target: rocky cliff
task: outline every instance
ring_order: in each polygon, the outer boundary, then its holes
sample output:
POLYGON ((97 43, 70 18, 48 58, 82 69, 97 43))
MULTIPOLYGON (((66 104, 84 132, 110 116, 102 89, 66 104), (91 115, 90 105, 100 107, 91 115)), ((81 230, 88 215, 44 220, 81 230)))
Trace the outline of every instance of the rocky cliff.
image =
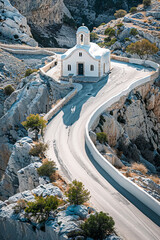
POLYGON ((20 14, 19 11, 10 4, 9 0, 1 0, 0 3, 0 35, 1 35, 7 38, 17 41, 21 43, 24 43, 31 46, 37 46, 38 44, 32 37, 29 26, 27 25, 27 21, 25 17, 20 14))
POLYGON ((11 3, 20 11, 22 15, 26 16, 28 22, 32 30, 32 33, 34 37, 41 45, 46 46, 58 46, 62 47, 65 46, 70 47, 75 44, 75 24, 73 19, 69 11, 62 0, 48 0, 42 1, 44 0, 36 1, 38 0, 30 1, 32 0, 27 1, 11 0, 11 3))
MULTIPOLYGON (((151 43, 155 43, 160 50, 160 21, 159 22, 160 16, 160 2, 156 0, 152 2, 152 6, 145 8, 141 4, 137 9, 137 13, 128 13, 125 17, 114 20, 111 21, 94 29, 93 32, 97 34, 97 39, 93 40, 98 44, 103 47, 109 48, 113 54, 120 55, 126 57, 141 58, 136 54, 131 54, 126 51, 127 46, 140 40, 145 39, 149 40, 151 43), (107 29, 112 29, 112 36, 106 33, 107 29)), ((157 53, 149 56, 143 56, 144 59, 149 59, 156 62, 160 63, 160 51, 158 51, 157 53)))
POLYGON ((75 1, 67 0, 52 0, 38 1, 36 0, 32 1, 30 0, 25 2, 18 0, 11 0, 11 4, 15 7, 26 17, 28 22, 30 26, 34 37, 41 45, 46 46, 56 46, 65 47, 63 46, 72 47, 75 43, 75 26, 78 26, 84 23, 91 28, 98 25, 103 22, 107 22, 114 18, 113 15, 116 9, 122 8, 128 11, 131 7, 138 4, 142 2, 142 0, 124 0, 126 1, 118 0, 106 0, 108 1, 100 0, 92 0, 94 1, 86 0, 75 1))
POLYGON ((159 108, 160 102, 160 90, 159 83, 156 82, 155 84, 148 83, 131 91, 127 97, 122 97, 120 101, 114 104, 103 114, 95 131, 98 132, 104 131, 107 135, 108 143, 111 147, 115 149, 122 162, 140 162, 144 163, 149 170, 153 173, 160 173, 160 112, 159 108))

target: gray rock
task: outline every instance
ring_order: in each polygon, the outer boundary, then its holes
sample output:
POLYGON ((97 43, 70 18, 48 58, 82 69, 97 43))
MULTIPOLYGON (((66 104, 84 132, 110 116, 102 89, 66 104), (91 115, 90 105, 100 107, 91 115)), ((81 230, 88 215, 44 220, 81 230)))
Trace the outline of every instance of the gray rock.
POLYGON ((86 206, 82 205, 72 205, 68 207, 67 206, 66 214, 69 215, 78 215, 81 219, 85 219, 88 214, 88 210, 86 206))
POLYGON ((0 200, 0 209, 5 206, 6 206, 8 205, 4 202, 0 200))
POLYGON ((149 172, 156 173, 157 172, 155 166, 153 164, 149 162, 141 156, 140 157, 140 162, 144 164, 147 168, 149 170, 151 171, 149 172))
POLYGON ((89 135, 94 144, 96 144, 96 141, 97 137, 95 133, 96 132, 91 131, 90 130, 89 135))
POLYGON ((31 46, 35 46, 34 47, 38 46, 38 44, 32 37, 29 26, 27 25, 27 21, 25 17, 20 14, 10 3, 8 0, 4 0, 0 2, 0 9, 2 9, 4 10, 0 10, 1 19, 4 19, 0 23, 1 34, 5 37, 15 40, 21 40, 22 43, 25 43, 31 46))
POLYGON ((39 180, 39 176, 37 172, 37 168, 38 168, 43 164, 39 162, 35 162, 30 164, 24 168, 20 169, 17 173, 19 182, 19 191, 22 192, 26 190, 31 190, 38 186, 40 184, 39 180))
POLYGON ((144 17, 145 16, 141 13, 136 13, 130 17, 133 17, 131 18, 143 19, 144 17))
POLYGON ((30 143, 27 142, 31 140, 28 138, 23 138, 17 142, 16 143, 14 146, 13 151, 9 159, 8 165, 5 172, 4 176, 1 182, 0 183, 1 191, 1 195, 2 199, 5 199, 10 196, 13 195, 18 192, 19 183, 17 173, 17 171, 31 163, 31 159, 29 153, 31 147, 30 143))

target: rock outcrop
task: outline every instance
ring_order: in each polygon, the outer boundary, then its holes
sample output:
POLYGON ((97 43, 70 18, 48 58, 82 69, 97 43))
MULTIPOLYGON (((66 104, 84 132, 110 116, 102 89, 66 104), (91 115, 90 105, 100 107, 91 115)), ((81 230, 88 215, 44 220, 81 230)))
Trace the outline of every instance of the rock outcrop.
POLYGON ((56 46, 65 47, 63 46, 72 47, 75 43, 75 24, 73 19, 69 11, 62 0, 50 0, 42 1, 44 0, 36 1, 37 0, 33 1, 30 0, 26 2, 23 2, 19 0, 11 0, 11 2, 21 13, 23 15, 27 18, 27 20, 31 27, 34 38, 42 45, 45 46, 49 46, 51 47, 56 46))
MULTIPOLYGON (((58 83, 54 82, 51 78, 47 78, 43 77, 36 73, 31 75, 28 77, 23 79, 17 88, 17 90, 12 93, 5 101, 4 106, 4 110, 5 114, 0 118, 0 162, 7 163, 6 158, 3 153, 3 150, 6 148, 12 150, 12 147, 15 142, 26 135, 28 134, 21 124, 22 120, 23 122, 29 114, 43 113, 43 114, 49 111, 53 103, 55 103, 58 99, 62 98, 69 93, 70 89, 70 85, 61 85, 58 83)), ((4 172, 5 171, 6 164, 3 168, 4 172)), ((2 176, 0 174, 0 179, 2 176)))
POLYGON ((10 4, 9 0, 1 0, 0 3, 0 32, 3 36, 17 41, 21 43, 24 43, 31 46, 37 46, 38 44, 32 37, 29 26, 27 25, 27 21, 25 17, 21 15, 17 9, 10 4))
MULTIPOLYGON (((127 98, 122 97, 120 101, 109 108, 108 111, 100 116, 98 125, 95 129, 96 133, 101 131, 106 133, 108 138, 108 143, 113 149, 113 147, 119 152, 119 156, 123 162, 130 162, 134 161, 143 163, 151 173, 160 172, 160 130, 160 121, 159 108, 157 107, 160 103, 160 89, 157 84, 148 83, 144 85, 139 87, 134 90, 130 92, 127 98)), ((96 144, 98 150, 112 163, 115 152, 106 150, 107 144, 102 149, 102 145, 96 144)))

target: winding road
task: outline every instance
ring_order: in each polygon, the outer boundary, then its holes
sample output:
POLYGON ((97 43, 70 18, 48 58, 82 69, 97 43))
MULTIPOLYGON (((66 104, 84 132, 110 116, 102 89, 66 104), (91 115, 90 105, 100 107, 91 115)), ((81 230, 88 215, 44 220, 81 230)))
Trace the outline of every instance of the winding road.
POLYGON ((48 157, 55 161, 62 175, 70 181, 76 179, 82 181, 91 194, 91 202, 98 211, 108 212, 115 220, 117 233, 124 239, 131 240, 160 240, 160 230, 158 226, 158 216, 140 202, 133 196, 121 187, 102 170, 93 159, 85 145, 85 137, 84 139, 85 126, 90 115, 98 106, 123 90, 132 83, 150 74, 151 69, 147 69, 137 65, 130 64, 114 61, 112 61, 112 70, 109 76, 97 83, 84 83, 81 91, 65 106, 62 109, 49 123, 44 136, 45 142, 49 142, 49 148, 47 153, 48 157))

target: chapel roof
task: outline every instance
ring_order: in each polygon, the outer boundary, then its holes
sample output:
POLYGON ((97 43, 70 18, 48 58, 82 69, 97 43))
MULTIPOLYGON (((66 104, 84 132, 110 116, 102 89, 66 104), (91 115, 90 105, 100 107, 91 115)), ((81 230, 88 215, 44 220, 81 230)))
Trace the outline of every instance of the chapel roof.
POLYGON ((104 55, 109 54, 110 52, 110 50, 109 49, 105 49, 100 47, 96 44, 95 43, 91 43, 88 45, 76 45, 72 48, 66 51, 61 57, 61 59, 64 59, 70 56, 74 51, 79 50, 84 50, 90 54, 88 55, 90 55, 94 58, 98 60, 99 59, 104 55))
POLYGON ((77 29, 77 33, 81 32, 90 33, 89 29, 87 29, 89 28, 85 26, 81 26, 77 29))

